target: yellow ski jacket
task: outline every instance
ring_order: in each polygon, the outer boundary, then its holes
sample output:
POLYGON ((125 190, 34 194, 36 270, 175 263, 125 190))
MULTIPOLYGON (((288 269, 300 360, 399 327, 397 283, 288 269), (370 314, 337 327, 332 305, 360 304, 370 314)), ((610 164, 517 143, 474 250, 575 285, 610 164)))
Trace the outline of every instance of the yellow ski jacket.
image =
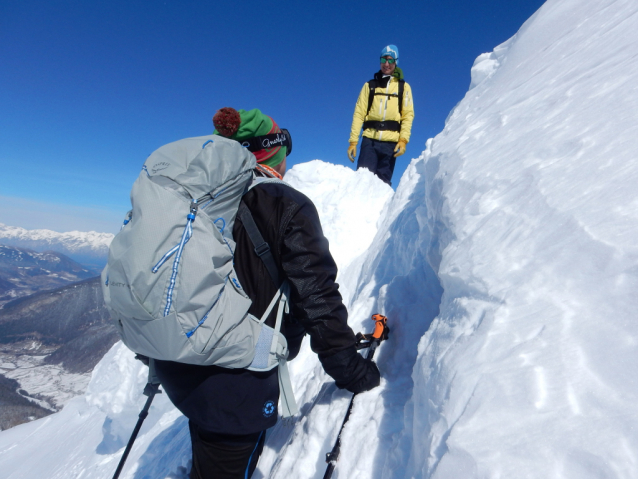
MULTIPOLYGON (((389 97, 385 95, 375 95, 368 115, 368 105, 370 90, 367 81, 362 88, 355 107, 349 143, 358 143, 359 135, 364 121, 401 121, 401 132, 386 130, 379 131, 371 128, 365 129, 362 136, 382 141, 397 142, 401 138, 408 142, 410 138, 412 125, 414 117, 414 110, 413 99, 410 85, 405 81, 404 89, 402 115, 399 114, 398 97, 389 97)), ((399 78, 392 76, 388 82, 386 88, 376 88, 384 93, 398 95, 399 85, 399 78)))

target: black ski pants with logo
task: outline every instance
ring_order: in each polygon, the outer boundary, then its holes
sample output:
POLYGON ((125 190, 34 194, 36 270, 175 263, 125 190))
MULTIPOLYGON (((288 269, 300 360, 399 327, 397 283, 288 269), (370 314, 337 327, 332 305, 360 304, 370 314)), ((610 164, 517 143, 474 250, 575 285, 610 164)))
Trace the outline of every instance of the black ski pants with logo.
POLYGON ((395 165, 396 159, 394 155, 394 150, 396 146, 396 142, 379 141, 365 137, 363 137, 358 161, 357 168, 366 168, 372 172, 387 184, 391 185, 391 181, 395 165))
POLYGON ((200 428, 189 420, 189 426, 192 444, 192 453, 193 461, 190 479, 243 479, 251 477, 256 467, 258 459, 263 450, 266 432, 262 431, 254 434, 240 435, 217 434, 200 428))

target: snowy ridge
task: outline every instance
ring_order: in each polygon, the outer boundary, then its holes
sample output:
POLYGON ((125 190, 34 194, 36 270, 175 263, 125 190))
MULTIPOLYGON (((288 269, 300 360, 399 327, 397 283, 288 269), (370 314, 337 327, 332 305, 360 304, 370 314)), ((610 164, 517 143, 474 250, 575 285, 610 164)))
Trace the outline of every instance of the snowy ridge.
POLYGON ((356 172, 349 168, 316 160, 297 165, 285 174, 285 181, 302 192, 311 199, 320 213, 324 235, 329 239, 331 252, 341 272, 358 256, 367 249, 374 239, 378 227, 377 223, 380 213, 393 195, 393 191, 391 187, 381 182, 370 172, 364 169, 356 172), (352 231, 356 231, 356 241, 352 236, 352 231), (345 223, 348 227, 344 228, 345 223))
POLYGON ((414 370, 415 392, 411 400, 414 427, 402 433, 413 444, 407 477, 637 478, 636 389, 632 374, 638 364, 636 312, 638 277, 638 222, 636 189, 638 166, 634 160, 637 147, 638 61, 632 47, 638 39, 638 6, 632 1, 584 3, 567 0, 547 2, 500 53, 499 70, 468 93, 441 134, 431 143, 426 156, 426 195, 430 227, 440 240, 430 253, 444 289, 440 314, 419 344, 419 359, 414 370))
MULTIPOLYGON (((630 479, 638 477, 638 387, 634 378, 638 365, 638 294, 638 204, 637 185, 638 112, 638 4, 629 0, 548 0, 511 40, 476 62, 472 87, 450 115, 445 128, 410 165, 391 199, 375 203, 382 213, 363 222, 371 227, 361 239, 343 215, 329 222, 341 241, 370 245, 364 253, 341 252, 340 282, 354 331, 369 330, 369 315, 377 311, 390 317, 391 337, 378 351, 377 362, 383 375, 381 387, 356 397, 354 411, 344 431, 335 479, 465 478, 509 478, 630 479)), ((0 469, 11 479, 38 477, 110 477, 145 398, 141 394, 145 370, 121 344, 117 344, 94 371, 87 395, 71 401, 60 413, 0 433, 0 469)), ((254 478, 319 478, 351 395, 336 389, 306 345, 290 367, 301 414, 290 428, 280 423, 270 432, 254 478)), ((156 400, 121 478, 187 478, 190 453, 186 422, 161 394, 156 400)), ((345 181, 337 170, 314 163, 297 178, 300 189, 306 182, 323 222, 348 204, 344 191, 356 191, 351 202, 359 208, 372 200, 356 184, 367 180, 358 172, 345 181), (338 203, 331 203, 329 183, 340 182, 338 203)))
MULTIPOLYGON (((377 234, 367 252, 354 260, 343 273, 341 283, 349 313, 349 323, 355 331, 369 331, 371 327, 370 315, 377 312, 387 315, 390 321, 391 340, 380 347, 376 360, 383 375, 380 388, 358 395, 353 412, 342 436, 341 458, 334 476, 350 478, 380 477, 383 472, 397 478, 408 477, 404 475, 410 447, 397 433, 411 424, 411 418, 404 419, 403 415, 413 390, 412 370, 416 360, 419 340, 437 314, 442 290, 427 258, 427 246, 432 242, 425 208, 424 157, 420 156, 407 168, 393 197, 383 210, 377 234)), ((316 360, 312 363, 305 358, 300 364, 290 363, 296 389, 302 391, 303 416, 292 431, 279 424, 274 430, 259 465, 257 478, 266 477, 286 478, 291 477, 322 478, 325 468, 325 453, 331 449, 351 396, 348 392, 338 390, 325 374, 316 360)), ((303 353, 312 356, 307 348, 303 353)))

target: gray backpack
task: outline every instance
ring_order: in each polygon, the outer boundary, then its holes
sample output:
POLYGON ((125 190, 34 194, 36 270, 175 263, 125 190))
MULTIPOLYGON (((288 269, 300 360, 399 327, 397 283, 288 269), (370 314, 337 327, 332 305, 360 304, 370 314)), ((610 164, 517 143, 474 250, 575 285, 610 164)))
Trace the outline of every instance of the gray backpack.
MULTIPOLYGON (((233 266, 234 242, 232 236, 233 226, 243 194, 262 179, 255 177, 256 157, 237 142, 217 135, 183 139, 163 146, 150 155, 131 191, 132 210, 128 213, 121 230, 112 241, 107 264, 101 276, 105 301, 126 347, 149 358, 201 365, 215 365, 228 368, 244 368, 255 371, 266 371, 278 366, 283 418, 297 413, 286 362, 288 351, 286 339, 280 332, 283 315, 288 309, 288 285, 284 281, 261 319, 248 314, 251 301, 242 288, 233 266), (265 320, 276 306, 277 311, 275 328, 267 327, 265 320)), ((247 231, 253 243, 263 242, 247 208, 242 208, 242 223, 252 223, 253 229, 247 231)), ((267 263, 271 275, 273 267, 267 263)))

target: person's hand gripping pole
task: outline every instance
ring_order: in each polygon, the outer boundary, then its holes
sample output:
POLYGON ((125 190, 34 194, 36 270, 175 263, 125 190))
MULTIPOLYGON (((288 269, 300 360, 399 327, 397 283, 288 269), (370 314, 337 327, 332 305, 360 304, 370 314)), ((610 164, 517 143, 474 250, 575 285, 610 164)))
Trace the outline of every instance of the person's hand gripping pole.
MULTIPOLYGON (((388 339, 390 330, 387 324, 387 318, 379 314, 374 314, 371 319, 375 322, 375 328, 372 334, 366 334, 358 333, 356 337, 357 339, 357 349, 361 349, 368 348, 367 357, 366 359, 371 361, 377 348, 381 341, 388 339)), ((331 452, 326 454, 327 467, 323 479, 330 479, 335 468, 340 454, 341 436, 343 429, 349 418, 352 410, 355 398, 357 394, 354 394, 351 400, 346 414, 340 429, 335 443, 331 452)))

